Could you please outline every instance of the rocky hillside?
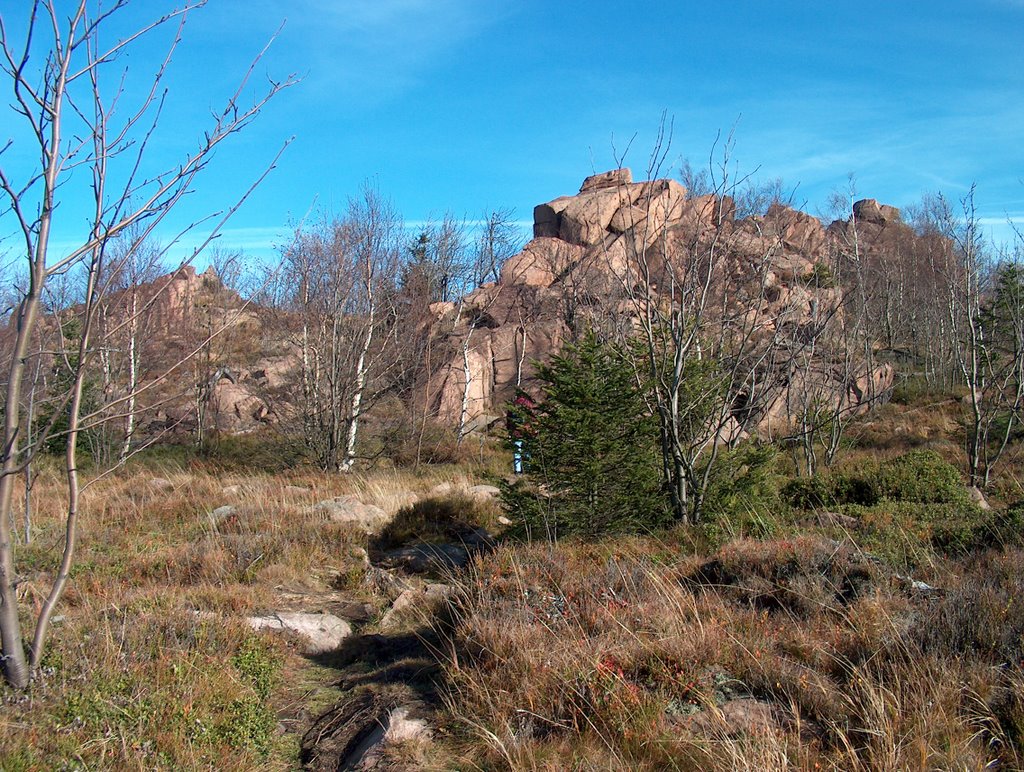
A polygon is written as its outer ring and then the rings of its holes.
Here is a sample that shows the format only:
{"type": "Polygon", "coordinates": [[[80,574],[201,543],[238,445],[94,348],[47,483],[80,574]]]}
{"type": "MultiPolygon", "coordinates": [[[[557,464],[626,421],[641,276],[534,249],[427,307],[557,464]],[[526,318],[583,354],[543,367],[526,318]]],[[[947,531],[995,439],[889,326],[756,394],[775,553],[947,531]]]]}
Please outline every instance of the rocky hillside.
{"type": "Polygon", "coordinates": [[[103,370],[110,373],[109,400],[127,390],[128,351],[138,351],[139,425],[144,434],[194,432],[201,407],[209,427],[227,433],[245,432],[291,415],[293,399],[291,390],[299,360],[283,320],[255,304],[247,304],[235,291],[225,286],[211,268],[200,274],[189,264],[153,281],[113,294],[103,316],[101,331],[109,346],[103,370]]]}
{"type": "MultiPolygon", "coordinates": [[[[879,263],[926,248],[925,240],[901,221],[899,210],[868,199],[855,203],[850,218],[826,225],[812,216],[776,202],[762,215],[738,218],[732,198],[689,194],[680,183],[669,179],[634,182],[628,168],[587,177],[578,193],[538,205],[534,211],[534,238],[504,264],[497,282],[483,284],[457,302],[433,303],[428,323],[434,362],[415,391],[428,397],[425,413],[452,427],[485,428],[497,421],[517,388],[533,389],[534,366],[590,327],[621,334],[635,333],[645,304],[689,307],[684,285],[698,274],[708,279],[707,303],[713,305],[719,329],[742,330],[751,345],[750,377],[758,382],[758,393],[737,401],[732,432],[770,434],[786,431],[796,410],[813,402],[856,412],[892,386],[893,368],[840,349],[838,338],[852,335],[841,302],[855,282],[853,255],[879,263]]],[[[301,352],[298,322],[286,310],[247,305],[210,271],[200,274],[186,267],[139,290],[152,306],[144,336],[143,376],[150,377],[193,349],[201,353],[152,399],[143,425],[150,430],[190,431],[198,420],[198,393],[205,395],[206,422],[219,432],[238,433],[296,418],[301,408],[301,352]]],[[[874,287],[871,297],[885,297],[874,287]]]]}
{"type": "Polygon", "coordinates": [[[636,282],[642,281],[661,302],[670,302],[673,289],[657,286],[657,277],[676,277],[692,264],[713,262],[708,274],[733,319],[746,313],[754,336],[775,347],[772,362],[766,364],[764,376],[772,381],[753,417],[744,424],[763,433],[786,425],[793,406],[814,390],[855,409],[891,386],[894,371],[888,366],[850,368],[826,361],[795,368],[794,361],[815,331],[838,315],[842,291],[836,278],[851,239],[861,238],[866,248],[883,253],[895,239],[915,239],[913,231],[901,223],[898,210],[871,200],[859,201],[850,220],[833,222],[828,228],[811,215],[774,203],[765,215],[736,219],[733,199],[711,195],[689,196],[683,186],[669,178],[634,183],[629,169],[618,169],[586,178],[577,195],[561,197],[534,208],[534,237],[520,253],[506,262],[498,282],[482,285],[458,303],[435,304],[435,331],[447,340],[453,357],[433,375],[431,386],[440,419],[452,423],[460,420],[464,407],[472,426],[492,422],[518,386],[530,389],[533,361],[545,359],[589,325],[606,326],[609,320],[628,327],[639,311],[636,282]]]}

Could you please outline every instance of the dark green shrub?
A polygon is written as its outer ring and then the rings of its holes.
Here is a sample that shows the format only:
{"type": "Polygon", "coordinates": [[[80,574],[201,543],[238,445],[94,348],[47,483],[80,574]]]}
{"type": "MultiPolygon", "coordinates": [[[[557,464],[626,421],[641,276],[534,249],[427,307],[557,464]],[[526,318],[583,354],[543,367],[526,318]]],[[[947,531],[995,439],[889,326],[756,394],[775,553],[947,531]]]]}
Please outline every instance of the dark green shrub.
{"type": "Polygon", "coordinates": [[[831,478],[825,475],[817,474],[810,477],[798,477],[790,480],[781,488],[781,495],[786,502],[795,507],[802,509],[811,509],[824,506],[832,502],[832,495],[831,478]]]}
{"type": "Polygon", "coordinates": [[[274,651],[257,636],[248,636],[231,661],[241,680],[251,690],[229,704],[224,720],[219,727],[219,734],[234,748],[254,751],[263,757],[268,754],[277,718],[267,702],[279,674],[280,662],[274,651]]]}
{"type": "Polygon", "coordinates": [[[988,513],[984,523],[975,531],[973,545],[975,549],[1020,547],[1024,546],[1024,502],[1017,502],[1004,509],[994,510],[988,513]]]}
{"type": "Polygon", "coordinates": [[[791,505],[805,509],[826,506],[856,505],[870,507],[884,500],[899,502],[926,504],[968,504],[970,498],[957,469],[933,450],[914,450],[889,461],[880,462],[870,461],[863,462],[855,469],[819,474],[809,478],[793,479],[782,488],[782,495],[791,505]]]}
{"type": "Polygon", "coordinates": [[[878,468],[876,464],[868,462],[855,472],[837,472],[830,475],[830,503],[851,504],[867,506],[874,505],[883,497],[879,485],[878,468]]]}
{"type": "Polygon", "coordinates": [[[862,546],[901,570],[910,570],[919,565],[931,561],[937,554],[962,555],[972,550],[977,543],[978,533],[985,523],[984,512],[972,503],[936,503],[897,502],[884,500],[871,507],[851,505],[843,507],[843,512],[856,518],[858,522],[856,540],[862,546]]]}
{"type": "Polygon", "coordinates": [[[933,450],[915,450],[881,464],[878,484],[881,497],[896,501],[923,503],[964,503],[969,501],[969,495],[957,469],[933,450]]]}
{"type": "Polygon", "coordinates": [[[785,507],[780,496],[779,476],[776,470],[777,450],[771,445],[747,441],[734,449],[722,450],[713,464],[704,505],[706,518],[702,526],[706,536],[714,543],[721,543],[730,538],[741,536],[765,538],[775,535],[779,529],[778,515],[785,507]]]}
{"type": "Polygon", "coordinates": [[[873,506],[882,498],[879,482],[878,466],[873,462],[867,462],[854,471],[839,471],[827,473],[820,473],[808,478],[796,478],[791,480],[782,487],[781,494],[784,500],[795,507],[809,509],[826,506],[856,505],[861,506],[873,506]]]}

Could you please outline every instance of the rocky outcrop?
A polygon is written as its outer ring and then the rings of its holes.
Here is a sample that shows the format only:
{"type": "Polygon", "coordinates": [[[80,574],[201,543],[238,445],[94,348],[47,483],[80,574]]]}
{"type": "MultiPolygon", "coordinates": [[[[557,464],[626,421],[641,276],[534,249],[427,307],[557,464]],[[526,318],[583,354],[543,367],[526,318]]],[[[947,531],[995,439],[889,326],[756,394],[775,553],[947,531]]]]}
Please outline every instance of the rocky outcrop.
{"type": "MultiPolygon", "coordinates": [[[[769,369],[759,376],[769,384],[756,407],[741,404],[730,432],[759,431],[771,433],[789,423],[795,404],[823,398],[857,411],[892,385],[893,370],[888,366],[852,374],[824,362],[814,367],[793,367],[792,357],[826,320],[836,316],[842,293],[832,282],[837,240],[844,225],[825,227],[817,218],[776,202],[763,215],[737,219],[734,201],[726,196],[690,196],[680,183],[668,179],[634,182],[629,169],[617,169],[587,177],[577,195],[559,197],[534,209],[534,238],[503,266],[499,282],[480,286],[458,303],[439,310],[437,328],[451,359],[431,376],[429,391],[439,419],[450,424],[469,423],[479,416],[499,415],[517,387],[532,387],[534,361],[543,361],[587,327],[631,329],[641,304],[672,302],[672,289],[648,278],[649,297],[637,300],[638,276],[682,276],[689,270],[708,270],[714,296],[734,319],[744,319],[753,339],[777,347],[769,369]],[[701,255],[716,255],[709,266],[701,265],[701,255]]],[[[855,205],[852,217],[868,229],[891,228],[900,222],[898,210],[867,199],[855,205]]]]}
{"type": "MultiPolygon", "coordinates": [[[[762,215],[737,218],[735,202],[727,196],[692,195],[678,182],[667,179],[636,181],[624,167],[586,177],[576,195],[562,196],[534,207],[533,239],[502,265],[497,281],[481,285],[456,302],[433,302],[420,325],[431,330],[431,369],[414,388],[424,413],[467,430],[486,430],[499,422],[517,387],[534,387],[534,362],[545,360],[589,327],[623,333],[635,331],[638,311],[645,305],[678,302],[680,277],[707,271],[717,309],[746,325],[755,344],[776,346],[766,372],[757,375],[765,390],[753,404],[737,404],[728,435],[783,430],[797,405],[824,399],[857,411],[892,385],[892,367],[854,372],[826,361],[794,366],[800,351],[828,319],[834,319],[843,293],[831,278],[837,275],[837,254],[851,244],[874,260],[906,251],[916,236],[894,208],[867,198],[854,204],[849,218],[827,226],[813,216],[776,202],[762,215]]],[[[139,434],[195,431],[201,414],[205,429],[226,434],[243,433],[295,419],[302,406],[298,324],[286,314],[248,306],[211,271],[199,273],[187,266],[137,289],[142,302],[152,306],[142,336],[143,381],[165,371],[171,362],[199,349],[191,367],[177,369],[193,381],[163,384],[145,394],[139,434]],[[208,344],[202,342],[214,328],[220,331],[208,344]]],[[[116,325],[118,302],[113,303],[110,319],[116,325]]],[[[132,298],[124,295],[121,313],[132,298]]],[[[366,425],[377,418],[369,411],[366,425]]]]}
{"type": "Polygon", "coordinates": [[[853,203],[853,218],[863,223],[883,226],[892,223],[902,223],[899,210],[894,207],[880,204],[874,199],[864,199],[853,203]]]}
{"type": "Polygon", "coordinates": [[[112,400],[124,395],[126,364],[121,360],[130,349],[138,352],[138,384],[159,381],[153,386],[147,386],[139,398],[139,429],[143,435],[190,432],[197,428],[199,399],[203,400],[202,414],[206,429],[227,434],[243,433],[287,418],[295,411],[293,395],[300,358],[279,316],[267,322],[268,310],[245,302],[235,291],[224,285],[212,267],[201,273],[188,264],[166,275],[111,294],[101,317],[99,334],[107,339],[112,354],[105,367],[119,377],[106,387],[112,400]],[[160,380],[169,371],[173,376],[160,380]]]}

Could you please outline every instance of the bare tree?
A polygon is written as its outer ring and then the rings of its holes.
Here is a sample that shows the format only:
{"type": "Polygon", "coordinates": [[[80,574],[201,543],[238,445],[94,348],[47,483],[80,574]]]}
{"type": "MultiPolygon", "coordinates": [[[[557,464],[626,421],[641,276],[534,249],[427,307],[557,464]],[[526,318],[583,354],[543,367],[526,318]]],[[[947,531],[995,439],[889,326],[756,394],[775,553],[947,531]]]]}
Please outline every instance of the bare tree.
{"type": "MultiPolygon", "coordinates": [[[[250,124],[273,96],[294,81],[271,82],[251,103],[243,103],[256,61],[199,138],[198,147],[172,168],[155,168],[147,153],[158,131],[164,100],[163,81],[187,17],[204,2],[188,3],[119,38],[112,37],[129,0],[101,4],[80,0],[64,12],[55,0],[33,0],[19,40],[0,16],[0,71],[13,96],[14,112],[24,121],[24,138],[39,161],[22,179],[10,168],[0,166],[0,187],[8,204],[0,215],[15,225],[21,240],[28,281],[14,314],[15,331],[4,397],[4,440],[0,462],[0,634],[5,678],[15,687],[25,687],[41,658],[50,619],[66,585],[74,558],[82,481],[79,476],[78,443],[82,429],[103,416],[82,411],[84,384],[103,345],[95,339],[98,313],[109,287],[105,280],[112,240],[136,224],[150,233],[194,186],[219,146],[250,124]],[[43,431],[27,444],[23,403],[26,378],[33,368],[35,334],[41,322],[43,293],[52,278],[74,272],[82,276],[82,300],[76,310],[80,323],[73,361],[73,377],[54,414],[66,415],[65,446],[66,507],[64,551],[50,590],[40,609],[28,653],[23,643],[16,590],[18,582],[10,523],[15,481],[47,438],[43,431]],[[81,245],[64,255],[51,254],[51,240],[61,196],[73,173],[90,177],[91,212],[81,245]],[[135,105],[126,104],[133,96],[125,90],[131,73],[115,64],[136,43],[157,35],[165,27],[172,33],[163,57],[135,105]]],[[[208,243],[276,162],[276,157],[234,205],[210,217],[208,243]]],[[[16,144],[12,139],[0,151],[0,159],[16,144]]]]}
{"type": "MultiPolygon", "coordinates": [[[[645,199],[636,204],[647,213],[627,245],[625,263],[616,273],[637,317],[642,367],[637,376],[648,384],[651,401],[659,422],[664,477],[674,513],[681,522],[696,522],[702,517],[705,496],[720,449],[738,442],[758,418],[773,384],[766,374],[773,372],[783,323],[750,310],[766,306],[770,268],[781,244],[772,233],[733,228],[732,195],[748,178],[736,177],[731,162],[732,139],[730,135],[718,154],[713,150],[706,174],[696,175],[714,192],[687,201],[689,227],[670,227],[672,192],[648,185],[645,199]]],[[[647,170],[649,179],[660,176],[671,142],[671,127],[663,125],[647,170]]]]}
{"type": "Polygon", "coordinates": [[[166,250],[155,240],[146,236],[144,225],[136,223],[125,230],[109,244],[101,302],[97,306],[96,332],[103,344],[97,348],[103,401],[112,405],[101,428],[103,436],[92,454],[106,461],[115,460],[120,463],[127,459],[132,449],[137,427],[138,388],[140,384],[143,352],[150,328],[150,317],[145,311],[147,301],[144,286],[153,282],[160,275],[166,250]]]}
{"type": "Polygon", "coordinates": [[[291,304],[301,319],[298,344],[301,352],[303,429],[307,442],[324,470],[348,471],[355,464],[360,419],[380,394],[385,372],[394,364],[389,355],[394,347],[396,282],[398,274],[401,222],[391,205],[374,188],[365,187],[361,198],[351,200],[344,218],[323,218],[318,224],[299,230],[284,256],[284,272],[294,288],[291,304]]]}
{"type": "Polygon", "coordinates": [[[967,471],[970,484],[982,488],[989,484],[993,470],[1004,453],[1021,419],[1021,410],[1024,405],[1024,272],[1014,258],[994,262],[981,231],[974,198],[974,186],[960,202],[959,213],[940,196],[938,209],[943,232],[952,245],[946,267],[948,320],[953,342],[954,361],[965,386],[967,471]]]}
{"type": "Polygon", "coordinates": [[[473,284],[478,285],[488,282],[499,282],[502,267],[507,259],[519,252],[522,246],[522,239],[518,232],[514,219],[514,210],[510,208],[500,208],[485,214],[482,226],[476,240],[475,251],[473,284]]]}

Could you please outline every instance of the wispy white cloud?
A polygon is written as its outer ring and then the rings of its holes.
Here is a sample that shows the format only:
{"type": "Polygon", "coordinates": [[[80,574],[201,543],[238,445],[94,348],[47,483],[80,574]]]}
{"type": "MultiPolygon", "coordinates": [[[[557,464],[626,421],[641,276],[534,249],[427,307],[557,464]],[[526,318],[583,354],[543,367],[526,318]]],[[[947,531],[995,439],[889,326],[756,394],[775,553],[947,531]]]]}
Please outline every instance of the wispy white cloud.
{"type": "Polygon", "coordinates": [[[480,0],[379,0],[357,3],[339,3],[334,0],[307,0],[304,11],[289,23],[303,40],[302,55],[309,72],[305,90],[312,100],[320,99],[329,94],[333,99],[356,98],[369,103],[383,102],[418,84],[426,70],[466,38],[478,32],[497,16],[496,10],[480,0]]]}
{"type": "MultiPolygon", "coordinates": [[[[217,238],[208,245],[207,249],[213,248],[230,251],[238,251],[260,257],[265,257],[275,254],[291,237],[292,229],[284,225],[279,226],[237,227],[224,229],[217,238]]],[[[169,260],[185,259],[205,241],[205,234],[192,237],[186,237],[178,241],[169,250],[169,260]]],[[[203,258],[199,257],[200,264],[204,262],[203,258]]],[[[161,234],[157,234],[158,240],[161,234]]]]}

